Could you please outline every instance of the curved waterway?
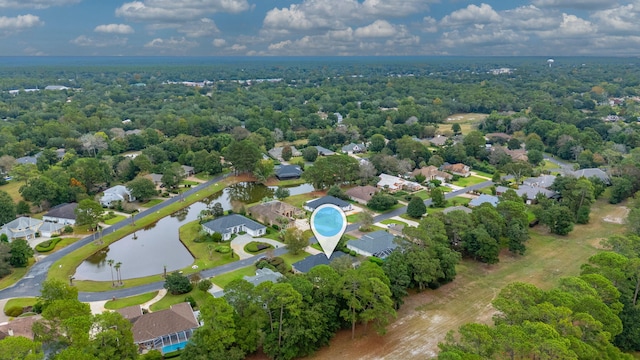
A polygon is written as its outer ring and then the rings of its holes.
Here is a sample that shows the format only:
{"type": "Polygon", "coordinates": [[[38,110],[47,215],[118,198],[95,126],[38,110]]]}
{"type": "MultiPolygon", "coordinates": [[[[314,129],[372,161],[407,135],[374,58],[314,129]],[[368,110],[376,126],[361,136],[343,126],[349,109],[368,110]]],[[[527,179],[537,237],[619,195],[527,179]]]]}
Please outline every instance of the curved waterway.
{"type": "MultiPolygon", "coordinates": [[[[178,234],[180,226],[197,219],[201,211],[206,209],[208,204],[220,203],[225,211],[244,204],[255,203],[266,197],[273,197],[273,193],[276,188],[254,183],[237,183],[205,199],[162,219],[142,230],[127,236],[115,242],[108,247],[86,259],[76,270],[74,277],[78,280],[110,281],[112,277],[112,270],[106,260],[113,259],[115,263],[121,262],[120,272],[122,279],[128,279],[149,276],[163,273],[165,265],[168,272],[184,268],[192,264],[194,259],[184,245],[179,241],[178,234]]],[[[288,188],[292,196],[313,191],[313,187],[307,184],[288,188]]],[[[113,277],[116,278],[115,269],[113,269],[113,277]]]]}

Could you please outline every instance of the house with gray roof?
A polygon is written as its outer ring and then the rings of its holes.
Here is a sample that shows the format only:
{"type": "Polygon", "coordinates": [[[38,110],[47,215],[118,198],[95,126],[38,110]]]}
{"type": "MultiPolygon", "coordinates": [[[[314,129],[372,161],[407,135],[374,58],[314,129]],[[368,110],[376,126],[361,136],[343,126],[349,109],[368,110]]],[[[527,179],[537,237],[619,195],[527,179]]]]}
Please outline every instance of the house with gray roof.
{"type": "Polygon", "coordinates": [[[348,241],[346,246],[350,250],[354,251],[360,255],[367,256],[367,257],[374,256],[381,258],[386,258],[398,245],[394,242],[395,236],[383,230],[378,231],[372,232],[364,235],[359,239],[348,241]]]}
{"type": "Polygon", "coordinates": [[[104,195],[100,198],[100,202],[103,207],[108,207],[112,206],[119,201],[124,202],[131,202],[136,200],[134,196],[132,196],[130,190],[126,186],[122,185],[116,185],[104,191],[104,195]]]}
{"type": "Polygon", "coordinates": [[[445,208],[442,212],[443,214],[447,214],[454,211],[462,211],[469,214],[473,212],[472,211],[470,208],[463,206],[452,206],[445,208]]]}
{"type": "Polygon", "coordinates": [[[306,273],[310,271],[314,267],[320,265],[329,265],[331,261],[344,256],[349,256],[345,253],[340,251],[334,251],[328,259],[325,254],[321,253],[314,255],[309,256],[302,260],[292,264],[292,271],[295,273],[306,273]]]}
{"type": "Polygon", "coordinates": [[[335,152],[321,146],[315,146],[318,151],[318,154],[322,156],[328,156],[335,155],[335,152]]]}
{"type": "Polygon", "coordinates": [[[366,151],[366,145],[363,143],[358,144],[354,143],[350,143],[350,144],[343,146],[341,150],[344,153],[350,154],[361,153],[366,151]]]}
{"type": "Polygon", "coordinates": [[[58,223],[48,222],[44,221],[41,225],[39,229],[41,236],[46,237],[53,237],[61,234],[65,226],[64,224],[58,223]]]}
{"type": "Polygon", "coordinates": [[[275,175],[279,180],[294,179],[299,179],[302,175],[302,169],[297,165],[282,165],[275,170],[275,175]]]}
{"type": "Polygon", "coordinates": [[[325,204],[331,204],[335,205],[339,207],[344,211],[349,211],[353,210],[352,204],[346,201],[340,199],[333,196],[328,195],[321,198],[316,199],[308,201],[304,204],[303,208],[308,211],[312,212],[318,207],[325,204]]]}
{"type": "Polygon", "coordinates": [[[542,194],[547,198],[552,198],[558,195],[556,192],[542,187],[537,187],[525,185],[520,185],[516,192],[520,197],[526,197],[526,204],[531,205],[529,204],[534,204],[538,201],[536,199],[538,194],[542,194]]]}
{"type": "Polygon", "coordinates": [[[431,145],[436,146],[444,146],[446,142],[449,139],[445,136],[439,135],[435,136],[435,137],[427,139],[427,140],[431,145]]]}
{"type": "Polygon", "coordinates": [[[242,232],[245,232],[251,236],[260,236],[266,234],[266,228],[264,225],[238,214],[230,214],[232,215],[223,216],[210,221],[202,225],[203,230],[209,234],[219,233],[225,241],[230,240],[232,235],[242,232]]]}
{"type": "Polygon", "coordinates": [[[495,207],[496,207],[499,201],[499,198],[495,196],[486,194],[481,194],[481,195],[471,200],[468,205],[471,207],[474,207],[479,206],[484,203],[488,203],[495,207]]]}
{"type": "MultiPolygon", "coordinates": [[[[280,161],[283,161],[282,154],[283,148],[285,147],[275,147],[271,149],[268,152],[271,157],[280,161]]],[[[294,146],[290,146],[292,154],[292,157],[295,157],[302,156],[302,153],[294,146]]]]}
{"type": "Polygon", "coordinates": [[[56,223],[66,225],[75,225],[77,214],[76,216],[75,210],[79,204],[76,203],[65,203],[56,206],[50,209],[47,213],[43,215],[43,220],[46,222],[56,223]]]}
{"type": "Polygon", "coordinates": [[[553,184],[556,178],[556,176],[552,175],[540,175],[542,176],[528,178],[523,181],[523,185],[525,185],[533,187],[539,187],[547,189],[553,184]]]}
{"type": "Polygon", "coordinates": [[[31,164],[36,165],[37,163],[37,158],[33,156],[25,156],[23,157],[17,158],[15,161],[16,164],[31,164]]]}
{"type": "Polygon", "coordinates": [[[28,217],[20,217],[4,225],[0,229],[0,234],[6,234],[10,242],[16,239],[23,239],[27,240],[35,238],[36,233],[38,233],[44,221],[28,217]]]}
{"type": "Polygon", "coordinates": [[[605,184],[610,185],[610,178],[607,173],[602,170],[598,168],[586,168],[575,171],[571,173],[574,177],[579,178],[583,177],[588,179],[594,177],[602,180],[605,184]]]}
{"type": "MultiPolygon", "coordinates": [[[[257,269],[254,276],[243,276],[243,280],[244,280],[250,283],[254,286],[258,286],[260,284],[265,282],[269,282],[276,283],[279,279],[284,277],[281,273],[274,271],[268,268],[264,268],[260,269],[257,269]]],[[[224,290],[211,291],[215,289],[212,288],[209,292],[215,297],[218,298],[224,296],[224,290]]]]}

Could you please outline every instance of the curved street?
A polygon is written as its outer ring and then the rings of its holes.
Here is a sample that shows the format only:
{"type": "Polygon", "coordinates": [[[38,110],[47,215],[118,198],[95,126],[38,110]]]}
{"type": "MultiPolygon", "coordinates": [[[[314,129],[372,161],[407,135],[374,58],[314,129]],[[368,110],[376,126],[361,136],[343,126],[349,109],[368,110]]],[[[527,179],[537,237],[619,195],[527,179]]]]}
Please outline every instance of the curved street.
{"type": "MultiPolygon", "coordinates": [[[[34,264],[27,274],[13,286],[0,290],[0,299],[23,297],[35,297],[40,295],[40,284],[46,279],[48,270],[56,260],[95,240],[95,233],[80,240],[34,264]]],[[[164,282],[160,281],[130,288],[119,289],[103,292],[79,292],[79,299],[85,302],[106,300],[131,296],[159,290],[163,288],[164,282]]],[[[236,270],[254,264],[261,255],[256,255],[235,262],[199,272],[202,278],[208,278],[236,270]]],[[[444,198],[449,199],[467,192],[481,189],[492,185],[493,181],[487,181],[446,193],[444,198]]],[[[140,213],[136,216],[140,218],[163,208],[180,200],[180,197],[174,197],[163,202],[140,213]]],[[[374,217],[374,222],[379,222],[406,213],[406,206],[374,217]]],[[[184,193],[185,196],[193,194],[224,179],[228,175],[221,175],[184,193]]],[[[131,224],[131,218],[119,222],[103,231],[103,236],[131,224]]],[[[274,255],[278,256],[287,253],[287,248],[283,246],[274,250],[274,255]]],[[[358,222],[347,226],[346,232],[357,230],[359,226],[358,222]]],[[[427,208],[432,203],[431,198],[424,201],[427,208]]],[[[315,236],[310,239],[310,243],[316,242],[315,236]]]]}

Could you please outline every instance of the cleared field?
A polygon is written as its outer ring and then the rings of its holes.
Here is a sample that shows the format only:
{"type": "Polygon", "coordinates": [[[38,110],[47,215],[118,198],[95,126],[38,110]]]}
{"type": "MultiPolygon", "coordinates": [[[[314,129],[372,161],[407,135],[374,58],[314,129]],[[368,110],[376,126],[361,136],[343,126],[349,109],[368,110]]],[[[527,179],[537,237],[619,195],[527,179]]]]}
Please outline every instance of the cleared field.
{"type": "Polygon", "coordinates": [[[223,288],[227,286],[230,282],[234,280],[243,278],[245,276],[254,276],[256,272],[256,267],[252,265],[247,267],[241,268],[237,270],[216,276],[210,279],[213,283],[223,288]]]}
{"type": "Polygon", "coordinates": [[[104,305],[106,309],[114,310],[119,309],[130,306],[142,304],[153,299],[158,294],[158,290],[153,292],[151,292],[135,296],[112,300],[107,301],[104,305]]]}
{"type": "Polygon", "coordinates": [[[455,281],[436,290],[413,294],[406,299],[405,303],[399,311],[396,321],[390,325],[386,335],[378,336],[370,329],[368,335],[364,335],[364,327],[357,328],[356,339],[352,341],[350,331],[339,332],[329,347],[325,347],[309,359],[422,359],[436,357],[438,349],[437,344],[444,339],[447,332],[469,322],[490,323],[494,310],[490,302],[506,284],[517,281],[532,283],[545,289],[553,287],[561,277],[578,275],[580,266],[591,256],[599,251],[601,239],[624,231],[623,225],[603,221],[606,217],[616,216],[619,212],[618,207],[601,200],[594,205],[590,224],[577,226],[569,236],[561,237],[548,234],[544,228],[539,227],[532,231],[532,237],[527,244],[526,256],[514,256],[504,252],[497,265],[486,265],[471,261],[463,261],[458,267],[458,275],[455,281]]]}
{"type": "Polygon", "coordinates": [[[22,196],[19,192],[20,187],[25,184],[22,182],[15,181],[11,181],[6,184],[1,186],[0,185],[0,190],[3,191],[7,192],[16,203],[23,200],[22,196]]]}
{"type": "Polygon", "coordinates": [[[441,133],[446,130],[451,131],[452,124],[456,123],[460,125],[462,134],[466,134],[471,131],[477,129],[477,124],[481,122],[488,116],[487,114],[471,113],[466,113],[464,114],[455,114],[448,117],[444,123],[438,125],[438,129],[441,133]]]}

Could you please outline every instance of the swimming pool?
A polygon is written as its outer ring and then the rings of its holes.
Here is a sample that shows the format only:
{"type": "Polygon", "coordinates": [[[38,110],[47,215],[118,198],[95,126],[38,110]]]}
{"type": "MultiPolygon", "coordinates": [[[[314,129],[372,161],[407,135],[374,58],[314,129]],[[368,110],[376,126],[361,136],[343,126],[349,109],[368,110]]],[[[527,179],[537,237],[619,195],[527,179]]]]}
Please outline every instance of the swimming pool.
{"type": "Polygon", "coordinates": [[[164,354],[179,350],[184,349],[188,341],[184,341],[182,342],[170,345],[164,346],[162,348],[162,353],[164,354]]]}

